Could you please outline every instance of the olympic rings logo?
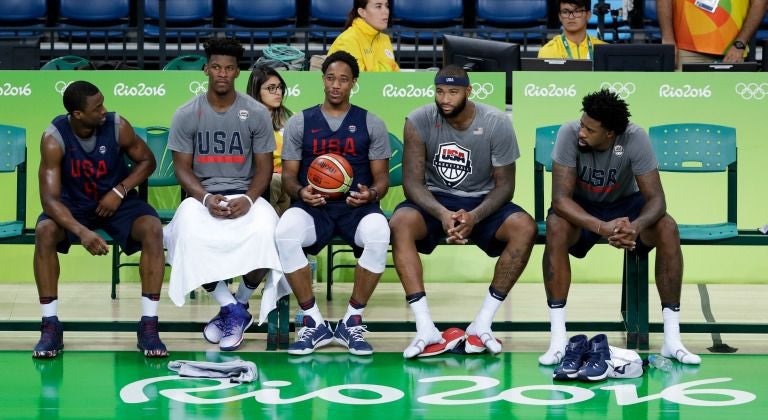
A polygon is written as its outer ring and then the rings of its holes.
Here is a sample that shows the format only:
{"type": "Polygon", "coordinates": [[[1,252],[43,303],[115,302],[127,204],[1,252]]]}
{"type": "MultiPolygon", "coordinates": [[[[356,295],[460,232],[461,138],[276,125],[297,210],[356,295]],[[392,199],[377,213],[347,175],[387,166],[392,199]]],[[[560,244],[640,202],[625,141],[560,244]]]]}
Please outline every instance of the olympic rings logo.
{"type": "Polygon", "coordinates": [[[748,83],[743,83],[741,82],[735,85],[735,92],[739,95],[746,100],[752,100],[750,99],[760,100],[764,99],[768,94],[768,83],[760,83],[760,84],[752,82],[748,83]]]}
{"type": "Polygon", "coordinates": [[[54,86],[55,91],[58,93],[63,96],[63,93],[66,89],[73,81],[57,81],[54,86]]]}
{"type": "Polygon", "coordinates": [[[482,84],[478,83],[472,83],[472,92],[469,100],[476,99],[483,100],[489,97],[493,93],[495,88],[493,84],[487,82],[482,84]]]}
{"type": "Polygon", "coordinates": [[[189,91],[195,95],[199,95],[206,92],[208,88],[208,82],[204,82],[192,81],[189,85],[189,91]]]}
{"type": "Polygon", "coordinates": [[[636,92],[636,85],[632,82],[625,82],[627,83],[617,82],[611,83],[607,82],[603,82],[600,86],[601,89],[607,89],[615,93],[622,99],[626,99],[630,96],[636,92]]]}

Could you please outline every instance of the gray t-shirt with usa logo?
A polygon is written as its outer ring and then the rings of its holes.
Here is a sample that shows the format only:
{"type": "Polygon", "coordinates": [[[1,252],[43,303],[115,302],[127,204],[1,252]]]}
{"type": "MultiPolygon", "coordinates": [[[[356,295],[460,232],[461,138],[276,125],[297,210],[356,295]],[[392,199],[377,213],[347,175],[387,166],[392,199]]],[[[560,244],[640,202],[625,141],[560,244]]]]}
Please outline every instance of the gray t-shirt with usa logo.
{"type": "Polygon", "coordinates": [[[217,112],[209,104],[206,94],[202,94],[192,99],[180,107],[174,114],[170,128],[168,143],[169,150],[193,155],[192,170],[208,192],[218,192],[230,190],[247,190],[255,173],[253,154],[273,152],[276,147],[270,114],[266,107],[249,96],[238,93],[236,99],[230,108],[223,112],[217,112]]]}
{"type": "Polygon", "coordinates": [[[439,112],[437,106],[433,103],[415,109],[407,117],[425,144],[426,152],[425,157],[426,185],[429,190],[450,193],[458,196],[473,197],[482,196],[490,192],[494,187],[493,168],[510,165],[520,157],[519,149],[510,117],[492,106],[475,102],[475,116],[470,126],[464,130],[458,130],[452,127],[439,112]]]}
{"type": "Polygon", "coordinates": [[[657,168],[658,164],[648,136],[644,129],[630,122],[624,133],[616,137],[613,145],[607,151],[581,151],[578,147],[578,134],[580,121],[572,121],[562,125],[558,133],[556,142],[552,152],[552,160],[561,165],[576,169],[577,177],[573,198],[590,202],[611,203],[638,191],[635,176],[644,175],[657,168]]]}

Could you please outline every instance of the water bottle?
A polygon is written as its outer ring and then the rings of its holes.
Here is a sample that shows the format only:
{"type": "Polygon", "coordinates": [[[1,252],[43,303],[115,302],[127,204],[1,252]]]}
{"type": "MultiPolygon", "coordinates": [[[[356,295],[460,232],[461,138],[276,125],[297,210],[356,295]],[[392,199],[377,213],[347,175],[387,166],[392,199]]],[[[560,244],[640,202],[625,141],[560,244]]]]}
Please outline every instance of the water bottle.
{"type": "Polygon", "coordinates": [[[315,289],[317,282],[317,257],[313,255],[309,255],[307,256],[308,260],[310,269],[312,286],[313,290],[315,289]]]}
{"type": "Polygon", "coordinates": [[[648,359],[648,364],[654,368],[658,369],[665,372],[670,372],[673,368],[673,364],[671,360],[667,358],[660,355],[649,355],[647,361],[648,359]]]}
{"type": "Polygon", "coordinates": [[[303,310],[299,308],[296,312],[295,317],[295,326],[297,332],[303,325],[303,322],[304,314],[303,310]]]}

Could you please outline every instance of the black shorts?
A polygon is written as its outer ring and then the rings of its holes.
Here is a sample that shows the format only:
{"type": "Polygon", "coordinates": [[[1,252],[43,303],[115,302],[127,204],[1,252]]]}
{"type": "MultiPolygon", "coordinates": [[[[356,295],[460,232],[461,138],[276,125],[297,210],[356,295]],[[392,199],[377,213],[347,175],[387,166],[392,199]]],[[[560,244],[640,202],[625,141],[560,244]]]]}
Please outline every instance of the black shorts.
{"type": "MultiPolygon", "coordinates": [[[[129,193],[113,215],[108,218],[99,217],[94,213],[96,207],[92,206],[86,209],[70,209],[73,216],[77,221],[92,230],[102,229],[116,241],[126,254],[130,255],[141,249],[141,243],[131,238],[130,234],[134,223],[138,218],[148,215],[158,218],[158,213],[135,193],[129,193]]],[[[79,237],[67,230],[65,238],[57,244],[57,252],[67,254],[73,242],[79,242],[79,237]]],[[[51,218],[44,213],[39,216],[37,223],[51,218]]]]}
{"type": "MultiPolygon", "coordinates": [[[[638,217],[645,204],[644,198],[640,192],[636,192],[617,201],[612,203],[596,203],[585,201],[575,200],[587,213],[603,221],[608,221],[623,217],[627,217],[632,221],[638,217]]],[[[603,237],[587,229],[582,229],[578,240],[573,246],[569,248],[569,253],[575,257],[580,258],[584,258],[592,247],[603,237]]],[[[641,253],[648,253],[652,248],[643,243],[638,236],[636,243],[636,252],[641,253]]]]}
{"type": "Polygon", "coordinates": [[[357,259],[362,253],[363,249],[354,244],[354,239],[358,225],[365,216],[376,213],[384,215],[378,203],[370,203],[357,207],[348,206],[345,201],[328,201],[326,205],[317,207],[309,206],[301,200],[292,203],[291,207],[297,207],[307,212],[314,220],[316,236],[316,243],[304,248],[305,253],[316,255],[337,235],[342,237],[346,243],[352,247],[357,259]]]}
{"type": "MultiPolygon", "coordinates": [[[[507,244],[495,238],[496,233],[507,218],[516,212],[525,212],[521,207],[509,201],[493,213],[474,226],[469,238],[490,257],[499,257],[507,244]]],[[[398,205],[395,211],[400,208],[413,208],[419,211],[427,226],[427,236],[420,240],[416,241],[417,251],[423,254],[431,254],[440,241],[447,237],[440,220],[434,217],[411,201],[407,200],[398,205]]],[[[431,192],[437,201],[447,209],[454,212],[462,209],[470,211],[477,207],[483,201],[485,197],[462,197],[451,194],[438,192],[431,192]]]]}

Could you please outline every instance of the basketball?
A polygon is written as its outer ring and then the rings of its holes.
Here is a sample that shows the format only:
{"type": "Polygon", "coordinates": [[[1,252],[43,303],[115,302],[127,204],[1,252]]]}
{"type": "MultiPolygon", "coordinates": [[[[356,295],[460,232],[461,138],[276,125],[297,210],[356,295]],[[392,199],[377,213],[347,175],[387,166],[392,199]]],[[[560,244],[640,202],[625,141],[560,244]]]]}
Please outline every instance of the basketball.
{"type": "Polygon", "coordinates": [[[319,156],[313,160],[308,169],[307,174],[307,180],[316,192],[323,195],[328,199],[335,200],[343,198],[346,192],[348,192],[352,184],[353,171],[349,162],[341,155],[329,153],[319,156]]]}

